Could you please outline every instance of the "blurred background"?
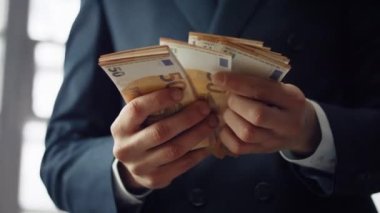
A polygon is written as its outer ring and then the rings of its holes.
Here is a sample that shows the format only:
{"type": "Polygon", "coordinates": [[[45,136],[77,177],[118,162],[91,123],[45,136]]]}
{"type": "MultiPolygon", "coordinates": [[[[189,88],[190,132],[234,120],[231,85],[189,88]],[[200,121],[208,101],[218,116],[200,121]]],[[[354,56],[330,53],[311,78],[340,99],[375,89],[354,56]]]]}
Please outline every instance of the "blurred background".
{"type": "Polygon", "coordinates": [[[81,0],[0,0],[0,139],[0,213],[27,212],[59,212],[50,199],[40,179],[39,170],[44,148],[44,138],[47,122],[51,114],[54,101],[63,78],[63,63],[65,50],[64,46],[72,24],[79,10],[81,0]]]}
{"type": "MultiPolygon", "coordinates": [[[[51,201],[40,179],[39,169],[44,149],[44,138],[47,122],[51,114],[54,101],[63,78],[63,64],[66,41],[72,24],[79,10],[81,0],[0,0],[0,213],[11,213],[15,212],[32,213],[55,213],[60,212],[51,201]]],[[[376,194],[372,197],[380,210],[380,194],[376,194]]]]}

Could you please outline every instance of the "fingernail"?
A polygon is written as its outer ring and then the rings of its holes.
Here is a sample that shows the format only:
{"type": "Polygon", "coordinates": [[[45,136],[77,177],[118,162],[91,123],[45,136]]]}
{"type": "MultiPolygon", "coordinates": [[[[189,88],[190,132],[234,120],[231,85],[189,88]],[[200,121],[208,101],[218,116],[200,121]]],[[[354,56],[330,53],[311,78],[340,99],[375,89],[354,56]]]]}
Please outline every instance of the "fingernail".
{"type": "Polygon", "coordinates": [[[214,128],[218,126],[219,122],[218,118],[214,115],[211,115],[208,121],[209,126],[212,128],[214,128]]]}
{"type": "Polygon", "coordinates": [[[210,112],[210,107],[205,102],[201,102],[200,106],[199,107],[200,112],[204,115],[208,115],[210,112]]]}
{"type": "Polygon", "coordinates": [[[215,84],[219,85],[223,84],[224,78],[224,73],[222,72],[216,72],[218,73],[213,73],[215,74],[211,75],[211,81],[215,84]]]}
{"type": "Polygon", "coordinates": [[[183,95],[183,91],[179,89],[172,89],[171,92],[171,96],[173,100],[178,101],[182,99],[183,95]]]}

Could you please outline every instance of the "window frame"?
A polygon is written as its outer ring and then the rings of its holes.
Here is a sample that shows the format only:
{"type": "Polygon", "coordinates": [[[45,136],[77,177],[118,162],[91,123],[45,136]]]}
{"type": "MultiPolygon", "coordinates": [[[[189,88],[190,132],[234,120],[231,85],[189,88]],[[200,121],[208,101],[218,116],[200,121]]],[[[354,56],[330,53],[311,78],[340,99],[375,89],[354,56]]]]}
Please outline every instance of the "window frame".
{"type": "Polygon", "coordinates": [[[0,130],[1,146],[5,148],[0,148],[0,171],[4,171],[1,176],[0,187],[0,198],[0,212],[19,212],[18,195],[20,156],[22,135],[21,134],[23,122],[28,113],[30,99],[23,97],[29,97],[28,92],[31,88],[31,82],[27,80],[32,78],[33,72],[25,72],[33,66],[33,53],[30,51],[34,45],[32,41],[28,39],[26,32],[29,0],[12,0],[8,2],[8,13],[6,19],[4,36],[6,41],[4,59],[2,107],[2,112],[0,116],[0,130]],[[23,64],[16,59],[23,58],[23,64]]]}

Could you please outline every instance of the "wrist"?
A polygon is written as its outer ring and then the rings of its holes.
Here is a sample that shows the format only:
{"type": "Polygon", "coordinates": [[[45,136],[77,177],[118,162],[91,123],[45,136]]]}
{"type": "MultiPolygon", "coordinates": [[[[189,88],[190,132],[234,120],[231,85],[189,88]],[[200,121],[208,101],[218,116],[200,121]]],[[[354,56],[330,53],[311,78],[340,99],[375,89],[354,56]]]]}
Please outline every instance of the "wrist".
{"type": "Polygon", "coordinates": [[[131,192],[131,193],[136,195],[145,193],[148,189],[144,187],[135,180],[132,175],[124,165],[119,161],[117,164],[117,168],[122,182],[127,191],[131,192]]]}
{"type": "Polygon", "coordinates": [[[322,135],[319,122],[314,108],[312,104],[311,103],[307,101],[306,106],[305,112],[306,116],[305,117],[305,121],[304,130],[300,140],[294,148],[289,150],[295,155],[295,156],[301,158],[305,158],[311,155],[315,152],[319,145],[320,144],[322,135]]]}

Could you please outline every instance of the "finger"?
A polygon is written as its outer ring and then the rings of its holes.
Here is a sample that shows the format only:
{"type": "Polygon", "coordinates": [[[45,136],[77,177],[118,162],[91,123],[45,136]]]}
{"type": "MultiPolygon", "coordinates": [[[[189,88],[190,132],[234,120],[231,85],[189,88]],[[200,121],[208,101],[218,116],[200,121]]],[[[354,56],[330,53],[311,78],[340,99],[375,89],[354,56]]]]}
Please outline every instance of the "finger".
{"type": "Polygon", "coordinates": [[[145,121],[148,116],[154,113],[172,106],[176,104],[182,99],[183,93],[180,89],[176,88],[167,88],[144,95],[136,98],[129,102],[122,110],[117,118],[117,122],[122,123],[123,132],[130,133],[137,131],[139,129],[141,124],[145,121]]]}
{"type": "Polygon", "coordinates": [[[238,155],[252,153],[261,153],[265,151],[266,151],[262,144],[261,143],[253,144],[242,142],[234,133],[228,126],[225,126],[220,132],[220,138],[222,143],[230,150],[233,154],[238,155]]]}
{"type": "Polygon", "coordinates": [[[185,108],[181,111],[169,117],[155,123],[154,123],[137,133],[136,132],[137,139],[134,143],[145,150],[152,148],[164,143],[203,120],[210,112],[210,108],[205,101],[198,101],[185,108]]]}
{"type": "Polygon", "coordinates": [[[223,117],[226,123],[238,138],[241,142],[250,143],[265,143],[266,141],[270,141],[273,136],[273,132],[270,130],[254,126],[241,117],[240,116],[229,109],[228,109],[224,112],[223,117]]]}
{"type": "Polygon", "coordinates": [[[268,129],[280,129],[285,127],[288,120],[288,116],[286,116],[286,111],[278,108],[269,106],[261,102],[250,99],[237,95],[231,94],[228,98],[228,107],[234,112],[247,121],[255,126],[268,129]]]}
{"type": "Polygon", "coordinates": [[[155,172],[153,176],[156,176],[158,180],[163,180],[163,184],[159,183],[162,181],[158,181],[157,185],[159,189],[160,188],[167,186],[173,180],[177,177],[184,173],[195,166],[200,162],[210,155],[210,152],[205,148],[204,148],[188,152],[188,153],[179,159],[173,162],[164,165],[158,168],[155,172]]]}
{"type": "Polygon", "coordinates": [[[292,85],[285,84],[268,79],[257,77],[253,75],[243,74],[237,73],[221,72],[212,75],[212,82],[217,85],[228,91],[232,92],[245,97],[251,98],[262,101],[268,104],[277,106],[281,108],[288,108],[301,101],[304,101],[305,98],[302,92],[296,87],[292,85]]]}
{"type": "Polygon", "coordinates": [[[183,156],[195,147],[199,143],[204,139],[210,136],[218,125],[218,121],[216,116],[212,114],[206,119],[182,134],[176,137],[172,140],[159,146],[153,148],[149,150],[147,155],[145,163],[151,167],[156,167],[175,161],[183,156]]]}

